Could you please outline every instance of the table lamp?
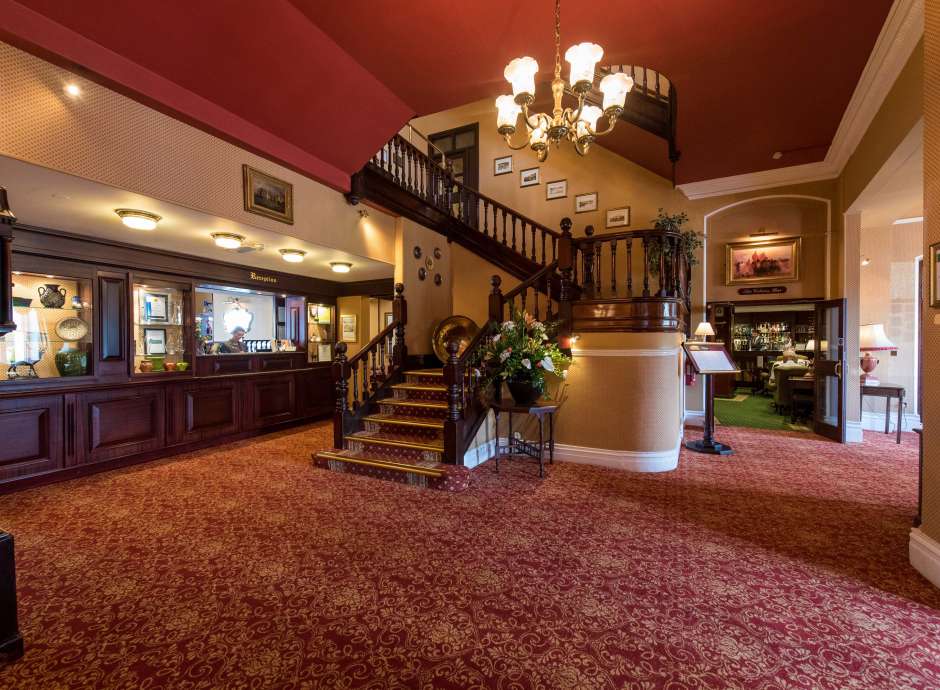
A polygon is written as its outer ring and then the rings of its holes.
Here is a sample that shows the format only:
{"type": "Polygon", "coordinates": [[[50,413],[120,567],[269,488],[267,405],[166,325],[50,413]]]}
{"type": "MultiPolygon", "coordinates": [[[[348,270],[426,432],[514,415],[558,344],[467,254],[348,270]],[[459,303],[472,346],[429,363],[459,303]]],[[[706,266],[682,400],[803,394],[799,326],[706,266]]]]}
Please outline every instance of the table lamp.
{"type": "Polygon", "coordinates": [[[706,342],[709,336],[714,336],[715,334],[713,327],[707,320],[699,323],[694,333],[696,337],[700,338],[702,342],[706,342]]]}
{"type": "Polygon", "coordinates": [[[897,346],[885,335],[884,324],[865,324],[860,327],[859,350],[865,353],[861,360],[861,368],[863,372],[861,379],[862,385],[879,385],[879,380],[872,374],[879,363],[878,359],[871,356],[871,352],[878,351],[897,351],[897,346]]]}

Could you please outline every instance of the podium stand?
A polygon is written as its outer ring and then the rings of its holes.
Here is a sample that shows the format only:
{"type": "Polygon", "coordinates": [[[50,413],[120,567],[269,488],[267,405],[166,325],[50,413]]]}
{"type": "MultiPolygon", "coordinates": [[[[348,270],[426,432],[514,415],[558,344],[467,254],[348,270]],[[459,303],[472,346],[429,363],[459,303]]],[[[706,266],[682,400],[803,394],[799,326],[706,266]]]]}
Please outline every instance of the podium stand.
{"type": "Polygon", "coordinates": [[[697,374],[702,375],[706,394],[704,437],[700,440],[687,441],[684,446],[690,450],[702,453],[727,456],[735,452],[727,445],[714,440],[714,384],[713,375],[718,374],[733,374],[740,371],[721,343],[687,342],[682,345],[697,374]]]}

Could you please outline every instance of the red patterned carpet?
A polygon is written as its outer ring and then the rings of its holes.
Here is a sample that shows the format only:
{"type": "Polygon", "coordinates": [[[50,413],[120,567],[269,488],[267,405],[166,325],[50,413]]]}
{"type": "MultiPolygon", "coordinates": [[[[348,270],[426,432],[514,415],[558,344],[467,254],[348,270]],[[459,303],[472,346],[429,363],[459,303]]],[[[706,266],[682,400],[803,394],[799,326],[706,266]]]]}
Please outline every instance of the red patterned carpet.
{"type": "Polygon", "coordinates": [[[309,454],[328,444],[328,428],[322,425],[0,498],[0,525],[16,536],[25,658],[0,672],[2,688],[493,688],[516,689],[725,688],[940,688],[940,593],[914,572],[907,563],[908,530],[915,507],[916,452],[912,433],[900,448],[876,433],[865,446],[846,448],[805,435],[721,427],[720,437],[740,451],[732,460],[685,454],[676,473],[639,476],[573,464],[555,465],[543,482],[523,460],[504,463],[496,476],[489,464],[474,472],[473,484],[462,494],[425,490],[312,468],[309,454]]]}

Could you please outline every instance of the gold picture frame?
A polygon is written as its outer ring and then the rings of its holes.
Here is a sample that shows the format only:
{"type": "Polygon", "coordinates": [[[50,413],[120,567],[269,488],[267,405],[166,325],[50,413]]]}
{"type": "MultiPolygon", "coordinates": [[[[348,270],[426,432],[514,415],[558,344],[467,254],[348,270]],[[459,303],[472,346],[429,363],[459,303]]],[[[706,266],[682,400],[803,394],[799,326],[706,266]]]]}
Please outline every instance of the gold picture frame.
{"type": "Polygon", "coordinates": [[[748,285],[794,282],[800,281],[800,266],[802,241],[800,237],[786,237],[754,242],[734,242],[726,244],[725,269],[726,285],[748,285]]]}
{"type": "Polygon", "coordinates": [[[940,260],[940,242],[930,245],[929,250],[929,269],[928,273],[929,277],[929,306],[932,308],[940,308],[940,284],[937,283],[940,278],[940,266],[937,265],[940,260]]]}
{"type": "Polygon", "coordinates": [[[353,314],[345,314],[340,316],[340,340],[343,342],[358,342],[358,330],[357,315],[353,314]]]}
{"type": "Polygon", "coordinates": [[[244,164],[243,169],[243,194],[245,211],[264,216],[293,226],[293,188],[292,184],[274,177],[244,164]]]}

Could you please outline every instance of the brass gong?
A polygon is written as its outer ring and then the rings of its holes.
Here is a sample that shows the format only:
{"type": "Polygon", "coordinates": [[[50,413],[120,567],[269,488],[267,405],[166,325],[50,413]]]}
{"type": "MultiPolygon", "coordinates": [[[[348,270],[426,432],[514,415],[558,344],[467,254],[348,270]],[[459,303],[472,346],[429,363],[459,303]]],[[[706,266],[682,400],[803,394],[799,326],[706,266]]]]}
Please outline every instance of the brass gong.
{"type": "Polygon", "coordinates": [[[446,346],[448,342],[455,341],[459,342],[458,356],[464,352],[479,331],[477,324],[471,319],[465,316],[455,315],[442,321],[435,329],[432,336],[432,345],[435,354],[441,362],[446,362],[448,357],[446,346]]]}

